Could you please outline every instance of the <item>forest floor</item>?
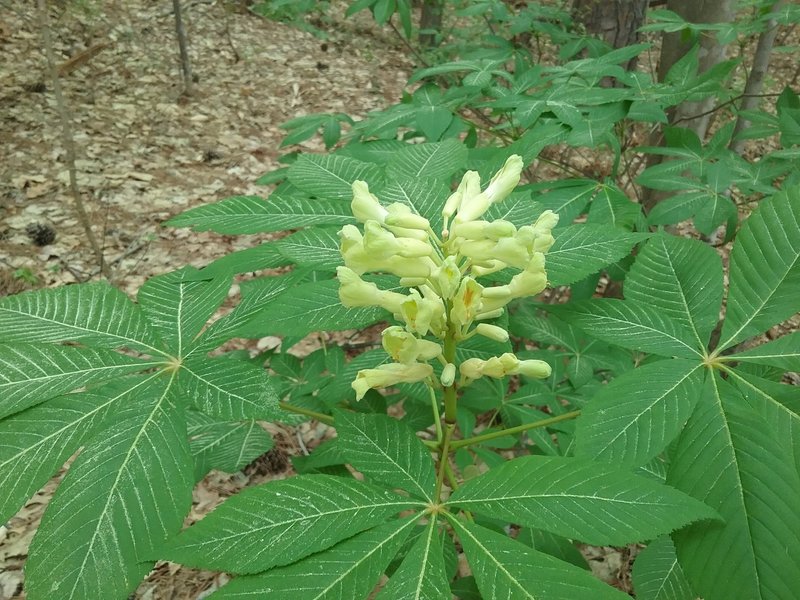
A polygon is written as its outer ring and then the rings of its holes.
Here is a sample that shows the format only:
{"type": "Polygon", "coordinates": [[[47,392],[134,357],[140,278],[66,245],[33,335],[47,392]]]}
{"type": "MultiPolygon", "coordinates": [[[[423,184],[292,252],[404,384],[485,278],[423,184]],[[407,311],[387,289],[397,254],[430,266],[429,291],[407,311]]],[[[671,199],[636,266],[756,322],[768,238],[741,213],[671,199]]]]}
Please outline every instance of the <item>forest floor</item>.
{"type": "MultiPolygon", "coordinates": [[[[67,70],[71,58],[96,53],[60,78],[72,117],[77,153],[77,182],[116,285],[132,296],[147,278],[189,264],[200,267],[232,251],[254,246],[265,236],[228,236],[161,227],[162,222],[187,209],[235,195],[267,195],[268,189],[254,185],[258,177],[280,166],[281,123],[298,116],[319,112],[343,112],[357,118],[398,100],[414,67],[413,57],[391,30],[378,28],[366,13],[344,19],[345,2],[332,2],[333,10],[319,25],[327,39],[243,11],[226,11],[222,2],[184,1],[192,64],[197,79],[192,96],[184,95],[170,3],[153,0],[107,0],[100,11],[91,11],[92,2],[55,2],[50,14],[57,63],[67,70]]],[[[99,278],[99,270],[71,199],[59,116],[47,74],[39,24],[32,0],[9,0],[0,7],[0,167],[0,296],[35,287],[48,287],[99,278]],[[53,243],[36,245],[32,227],[53,229],[53,243]]],[[[329,433],[324,426],[290,428],[269,425],[278,446],[242,472],[231,475],[213,471],[196,487],[189,525],[243,487],[292,474],[288,456],[303,452],[329,433]]],[[[8,524],[0,524],[0,600],[22,597],[23,568],[29,545],[44,510],[61,477],[52,479],[8,524]]],[[[159,563],[132,597],[143,600],[203,598],[228,580],[226,575],[199,571],[169,563],[159,563]]],[[[611,583],[628,590],[630,551],[587,547],[583,550],[595,572],[611,583]]],[[[795,64],[786,59],[780,79],[796,78],[795,64]]],[[[305,151],[323,151],[321,141],[313,140],[300,146],[305,151]]]]}

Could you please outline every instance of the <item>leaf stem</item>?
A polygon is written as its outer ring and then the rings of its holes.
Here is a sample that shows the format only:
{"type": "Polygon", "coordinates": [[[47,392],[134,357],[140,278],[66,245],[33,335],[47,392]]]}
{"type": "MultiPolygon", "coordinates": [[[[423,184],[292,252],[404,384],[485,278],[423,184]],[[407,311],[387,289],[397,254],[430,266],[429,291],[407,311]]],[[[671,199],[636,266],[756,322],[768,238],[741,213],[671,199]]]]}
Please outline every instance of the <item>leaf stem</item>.
{"type": "Polygon", "coordinates": [[[573,419],[577,417],[581,414],[580,410],[570,412],[550,418],[509,428],[455,441],[449,444],[451,450],[473,445],[510,435],[524,432],[531,429],[545,427],[559,422],[573,419]]]}
{"type": "Polygon", "coordinates": [[[440,410],[437,400],[434,388],[430,383],[428,387],[430,394],[431,405],[433,412],[435,428],[437,439],[437,446],[442,443],[443,436],[443,432],[441,423],[440,410]]]}
{"type": "Polygon", "coordinates": [[[441,500],[441,492],[444,479],[448,464],[450,448],[450,441],[456,425],[455,423],[446,423],[445,428],[444,437],[442,441],[439,454],[440,458],[439,468],[437,476],[435,492],[435,502],[438,504],[441,500]]]}
{"type": "Polygon", "coordinates": [[[280,408],[289,412],[300,414],[330,425],[333,425],[335,419],[331,416],[308,409],[293,405],[283,401],[279,402],[280,408]]]}

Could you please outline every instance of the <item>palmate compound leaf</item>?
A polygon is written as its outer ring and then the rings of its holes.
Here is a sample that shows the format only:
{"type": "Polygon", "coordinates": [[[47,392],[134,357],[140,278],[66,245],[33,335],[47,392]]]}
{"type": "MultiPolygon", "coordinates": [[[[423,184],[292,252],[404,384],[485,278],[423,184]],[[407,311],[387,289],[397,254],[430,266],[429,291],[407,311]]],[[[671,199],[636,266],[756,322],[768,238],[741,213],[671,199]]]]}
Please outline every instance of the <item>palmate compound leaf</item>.
{"type": "Polygon", "coordinates": [[[356,413],[341,411],[336,411],[335,416],[339,445],[347,462],[367,477],[390,487],[404,490],[416,497],[432,502],[435,488],[436,476],[431,453],[407,425],[386,415],[356,413]]]}
{"type": "Polygon", "coordinates": [[[632,233],[610,225],[588,224],[579,224],[560,228],[554,233],[556,240],[554,245],[546,254],[546,265],[548,277],[552,285],[568,285],[579,281],[628,255],[634,244],[648,237],[648,234],[632,233]]]}
{"type": "Polygon", "coordinates": [[[679,561],[695,591],[706,600],[741,598],[756,600],[794,600],[797,596],[797,583],[800,579],[800,559],[796,551],[800,544],[800,514],[797,510],[797,500],[800,496],[800,480],[791,451],[777,439],[772,425],[742,398],[734,387],[719,377],[710,378],[714,392],[702,397],[680,438],[674,443],[666,482],[704,502],[720,513],[725,522],[699,523],[673,534],[679,561]]]}
{"type": "Polygon", "coordinates": [[[13,343],[0,345],[0,418],[10,415],[88,384],[111,379],[157,366],[162,363],[156,361],[138,359],[112,351],[80,347],[40,344],[13,343]]]}
{"type": "Polygon", "coordinates": [[[712,330],[717,325],[723,293],[722,263],[720,257],[709,245],[698,241],[665,234],[652,236],[639,252],[625,279],[624,294],[626,300],[649,305],[690,331],[693,345],[697,348],[706,348],[712,330]]]}
{"type": "Polygon", "coordinates": [[[546,305],[542,307],[571,324],[604,341],[630,349],[657,354],[661,356],[701,359],[701,348],[695,345],[691,331],[686,325],[671,319],[662,311],[648,303],[614,299],[590,299],[559,305],[546,305]]]}
{"type": "Polygon", "coordinates": [[[696,596],[693,592],[678,561],[674,545],[670,537],[664,536],[648,544],[646,548],[637,555],[633,567],[632,578],[637,600],[695,600],[696,596]]]}
{"type": "Polygon", "coordinates": [[[237,598],[256,598],[260,600],[361,600],[367,598],[389,563],[399,550],[418,520],[418,515],[406,519],[394,520],[363,532],[323,551],[290,565],[273,569],[262,574],[238,577],[211,596],[212,600],[223,600],[237,598]]]}
{"type": "Polygon", "coordinates": [[[205,324],[227,296],[231,282],[231,278],[226,276],[204,281],[184,280],[184,275],[191,277],[197,275],[197,270],[191,267],[186,267],[180,270],[148,279],[138,291],[137,299],[149,321],[155,327],[174,355],[184,357],[205,324]]]}
{"type": "Polygon", "coordinates": [[[235,473],[272,448],[273,440],[264,428],[254,420],[235,422],[220,422],[198,411],[187,411],[186,416],[190,450],[194,463],[194,475],[197,482],[213,469],[229,473],[235,473]]]}
{"type": "Polygon", "coordinates": [[[247,489],[228,500],[201,521],[170,540],[158,553],[158,557],[196,567],[245,574],[250,574],[288,564],[329,547],[338,542],[384,521],[390,516],[408,508],[423,507],[421,503],[352,479],[323,475],[303,475],[247,489]]]}
{"type": "Polygon", "coordinates": [[[86,392],[67,395],[52,399],[47,404],[34,407],[0,421],[0,489],[4,490],[0,496],[0,522],[5,523],[56,472],[110,414],[119,398],[113,395],[109,397],[86,392]]]}
{"type": "Polygon", "coordinates": [[[119,290],[104,283],[90,283],[32,291],[0,299],[0,342],[6,343],[19,342],[54,342],[73,341],[103,348],[129,347],[151,354],[163,354],[161,344],[139,307],[133,303],[119,290]]]}
{"type": "Polygon", "coordinates": [[[209,358],[196,356],[184,361],[179,372],[179,384],[188,399],[200,410],[209,415],[228,421],[247,419],[280,420],[281,410],[278,405],[278,396],[264,368],[252,363],[231,358],[209,358]]]}
{"type": "Polygon", "coordinates": [[[595,545],[620,545],[654,538],[698,520],[718,518],[717,514],[702,503],[674,489],[608,465],[578,458],[527,456],[512,460],[466,483],[452,494],[447,503],[463,509],[525,526],[537,528],[595,545]]]}
{"type": "Polygon", "coordinates": [[[445,590],[449,590],[449,579],[447,575],[437,519],[431,519],[423,532],[417,539],[399,567],[392,575],[389,581],[377,596],[375,600],[439,600],[450,597],[445,590]]]}
{"type": "Polygon", "coordinates": [[[484,600],[622,600],[628,596],[598,580],[585,570],[528,547],[504,535],[477,525],[463,522],[451,517],[450,520],[460,540],[471,569],[484,600]]]}
{"type": "Polygon", "coordinates": [[[201,206],[186,211],[167,221],[166,225],[177,227],[192,227],[194,231],[214,231],[218,233],[235,235],[273,232],[314,225],[342,225],[355,222],[348,204],[340,200],[314,199],[274,193],[266,200],[253,196],[238,196],[229,198],[213,204],[201,206]]]}
{"type": "Polygon", "coordinates": [[[719,349],[724,349],[763,331],[798,312],[800,293],[800,186],[795,186],[763,200],[741,228],[730,256],[730,284],[725,321],[721,333],[719,349]]]}
{"type": "Polygon", "coordinates": [[[705,370],[699,362],[675,359],[647,364],[617,377],[599,391],[583,409],[577,422],[575,454],[624,467],[642,466],[658,455],[678,435],[690,416],[702,392],[705,370]]]}
{"type": "Polygon", "coordinates": [[[192,471],[183,412],[179,405],[173,379],[163,375],[155,375],[147,379],[124,380],[117,383],[124,393],[112,423],[87,442],[68,472],[49,505],[32,543],[26,569],[26,591],[31,600],[125,599],[153,565],[146,560],[164,540],[178,531],[191,505],[192,471]]]}

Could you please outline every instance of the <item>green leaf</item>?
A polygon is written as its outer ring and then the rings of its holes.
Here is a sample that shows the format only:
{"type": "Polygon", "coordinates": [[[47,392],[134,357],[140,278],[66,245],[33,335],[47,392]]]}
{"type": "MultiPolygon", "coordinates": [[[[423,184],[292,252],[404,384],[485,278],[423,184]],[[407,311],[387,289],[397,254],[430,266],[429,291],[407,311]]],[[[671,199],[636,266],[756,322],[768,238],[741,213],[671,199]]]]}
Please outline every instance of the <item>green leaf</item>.
{"type": "Polygon", "coordinates": [[[256,337],[272,334],[281,334],[301,337],[314,331],[351,329],[365,326],[384,318],[386,312],[379,308],[370,307],[360,308],[346,308],[341,304],[338,294],[339,285],[336,279],[327,280],[302,284],[290,289],[276,297],[247,324],[248,337],[256,337]]]}
{"type": "Polygon", "coordinates": [[[701,363],[677,359],[648,364],[621,375],[602,388],[583,408],[577,423],[575,456],[591,457],[624,467],[642,466],[658,455],[678,435],[689,418],[702,392],[705,373],[701,363]]]}
{"type": "Polygon", "coordinates": [[[409,179],[404,177],[389,181],[381,193],[381,200],[388,203],[398,202],[407,205],[416,213],[428,219],[434,231],[440,232],[442,227],[442,208],[451,191],[440,181],[433,179],[409,179]]]}
{"type": "Polygon", "coordinates": [[[273,242],[266,242],[256,246],[232,252],[210,263],[204,267],[193,276],[186,275],[185,279],[209,280],[218,277],[277,268],[288,265],[291,261],[284,257],[273,242]]]}
{"type": "Polygon", "coordinates": [[[800,372],[800,332],[796,331],[751,349],[734,354],[735,360],[771,366],[787,371],[800,372]]]}
{"type": "Polygon", "coordinates": [[[201,479],[213,469],[229,473],[235,473],[272,448],[273,442],[269,434],[254,420],[239,422],[219,422],[197,411],[187,411],[187,420],[190,451],[194,462],[194,473],[196,481],[201,479]]]}
{"type": "Polygon", "coordinates": [[[273,232],[313,225],[342,225],[355,222],[348,204],[339,200],[311,199],[299,196],[282,196],[274,192],[267,200],[253,196],[242,196],[232,197],[213,204],[200,206],[186,211],[167,221],[166,225],[176,227],[192,227],[194,231],[213,231],[219,233],[236,235],[273,232]]]}
{"type": "Polygon", "coordinates": [[[449,578],[446,573],[442,545],[439,539],[438,525],[437,520],[431,518],[423,534],[419,536],[398,569],[394,573],[389,581],[377,596],[375,600],[441,600],[443,591],[449,589],[449,578]]]}
{"type": "Polygon", "coordinates": [[[313,227],[305,229],[281,239],[275,243],[276,248],[285,256],[298,265],[332,270],[344,262],[339,248],[340,241],[338,235],[339,227],[334,228],[326,227],[313,227]]]}
{"type": "Polygon", "coordinates": [[[116,399],[89,393],[79,393],[55,398],[45,405],[32,408],[0,421],[0,489],[4,490],[0,497],[0,522],[6,523],[37,490],[42,487],[110,414],[116,399]]]}
{"type": "Polygon", "coordinates": [[[451,111],[447,108],[443,106],[424,105],[419,107],[416,112],[416,119],[417,125],[421,131],[430,142],[437,142],[453,121],[454,117],[451,111]]]}
{"type": "Polygon", "coordinates": [[[609,299],[594,299],[574,302],[563,305],[548,305],[543,307],[560,318],[600,339],[623,347],[670,357],[697,358],[702,356],[699,350],[695,348],[691,331],[680,323],[672,320],[659,309],[650,305],[625,300],[609,299]]]}
{"type": "Polygon", "coordinates": [[[697,212],[697,208],[708,196],[708,192],[704,190],[700,191],[691,191],[660,200],[647,216],[647,222],[651,225],[661,225],[676,224],[690,218],[697,212]]]}
{"type": "Polygon", "coordinates": [[[78,341],[83,343],[107,348],[130,347],[156,354],[161,354],[157,338],[140,310],[120,291],[104,283],[90,283],[28,292],[0,299],[0,342],[47,342],[78,341]]]}
{"type": "Polygon", "coordinates": [[[537,201],[541,203],[546,209],[554,210],[560,217],[559,223],[562,227],[571,223],[576,217],[582,213],[589,202],[597,192],[597,182],[593,180],[581,179],[574,179],[559,182],[559,187],[537,197],[537,201]]]}
{"type": "Polygon", "coordinates": [[[632,578],[637,600],[695,600],[696,596],[693,592],[678,562],[674,545],[670,537],[664,536],[652,542],[636,556],[632,572],[632,578]]]}
{"type": "Polygon", "coordinates": [[[231,284],[231,277],[222,277],[208,281],[183,281],[183,273],[191,275],[197,272],[195,268],[187,267],[181,270],[148,279],[138,291],[137,300],[150,321],[171,350],[179,357],[183,357],[191,346],[205,324],[226,298],[231,284]]]}
{"type": "Polygon", "coordinates": [[[324,475],[303,475],[250,488],[229,499],[209,515],[168,542],[158,554],[163,558],[191,566],[235,573],[255,573],[291,563],[312,553],[323,550],[342,540],[382,522],[391,515],[422,504],[355,480],[324,475]]]}
{"type": "MultiPolygon", "coordinates": [[[[427,178],[432,179],[446,179],[466,166],[467,158],[467,149],[459,140],[449,139],[442,142],[418,144],[410,144],[397,152],[387,167],[387,173],[394,178],[405,179],[427,178]]],[[[440,199],[442,206],[445,198],[440,199]]]]}
{"type": "Polygon", "coordinates": [[[451,517],[450,521],[458,535],[478,586],[484,600],[602,600],[622,600],[628,596],[598,580],[585,570],[532,549],[503,535],[477,525],[463,522],[451,517]]]}
{"type": "Polygon", "coordinates": [[[296,269],[286,274],[275,276],[269,276],[240,283],[243,298],[233,310],[213,323],[202,333],[197,343],[198,348],[194,351],[199,353],[201,349],[210,350],[233,337],[248,337],[250,334],[247,328],[247,323],[264,310],[271,300],[288,289],[303,281],[307,275],[305,271],[296,269]]]}
{"type": "Polygon", "coordinates": [[[558,229],[555,233],[555,243],[546,256],[547,273],[552,285],[567,285],[576,282],[625,257],[636,243],[647,238],[649,234],[633,233],[608,225],[591,225],[579,224],[558,229]]]}
{"type": "Polygon", "coordinates": [[[766,420],[775,439],[784,446],[785,450],[794,457],[795,467],[800,471],[800,387],[776,382],[749,374],[733,370],[729,371],[730,379],[736,386],[748,404],[766,420]]]}
{"type": "Polygon", "coordinates": [[[763,331],[798,312],[800,293],[800,187],[795,187],[763,200],[741,228],[730,256],[730,285],[726,316],[721,335],[720,351],[740,341],[763,331]]]}
{"type": "Polygon", "coordinates": [[[622,545],[635,541],[647,540],[681,527],[695,520],[716,518],[716,513],[700,502],[675,490],[609,465],[576,458],[528,456],[512,460],[466,483],[453,493],[446,504],[525,526],[537,528],[595,545],[622,545]]]}
{"type": "Polygon", "coordinates": [[[383,182],[382,169],[375,165],[359,161],[350,157],[333,154],[318,155],[310,154],[301,154],[289,169],[289,181],[300,190],[319,198],[339,200],[351,200],[353,196],[352,183],[357,180],[362,180],[368,183],[373,193],[379,189],[383,182]]]}
{"type": "Polygon", "coordinates": [[[159,366],[159,362],[138,359],[112,351],[80,347],[55,345],[14,343],[10,344],[0,344],[0,417],[7,416],[83,386],[159,366]]]}
{"type": "Polygon", "coordinates": [[[649,240],[640,251],[625,280],[624,293],[626,299],[643,305],[647,304],[691,331],[691,337],[696,348],[706,348],[711,332],[718,323],[723,291],[722,263],[718,254],[708,245],[698,241],[669,235],[656,235],[649,240]]]}
{"type": "Polygon", "coordinates": [[[179,373],[179,382],[185,394],[198,409],[209,415],[225,420],[235,421],[243,419],[280,420],[282,412],[278,405],[278,397],[270,379],[263,368],[249,362],[228,358],[209,358],[197,356],[182,363],[179,373]]]}
{"type": "Polygon", "coordinates": [[[530,528],[522,528],[519,532],[516,539],[521,542],[540,552],[544,553],[589,571],[590,567],[586,560],[580,551],[571,540],[542,530],[530,528]]]}
{"type": "Polygon", "coordinates": [[[639,204],[632,202],[624,192],[614,185],[601,185],[592,201],[587,222],[592,223],[606,223],[624,229],[632,229],[636,222],[641,217],[641,209],[639,204]]]}
{"type": "Polygon", "coordinates": [[[223,600],[227,598],[255,598],[267,600],[276,600],[300,597],[304,600],[334,600],[366,598],[373,589],[384,570],[405,541],[419,517],[392,521],[361,533],[326,550],[288,566],[271,570],[265,573],[236,579],[211,596],[213,600],[223,600]]]}
{"type": "Polygon", "coordinates": [[[436,477],[431,453],[407,425],[386,415],[356,413],[337,411],[334,416],[341,449],[347,462],[367,477],[387,486],[404,490],[417,497],[433,502],[436,477]]]}
{"type": "Polygon", "coordinates": [[[157,376],[126,389],[127,394],[110,427],[97,434],[86,446],[72,465],[46,510],[32,543],[26,569],[26,590],[30,598],[57,598],[67,600],[94,598],[125,599],[152,568],[152,562],[143,562],[165,539],[178,531],[191,505],[192,469],[183,414],[176,403],[174,382],[157,376]]]}
{"type": "Polygon", "coordinates": [[[773,429],[763,417],[746,403],[732,386],[718,377],[713,377],[714,393],[702,398],[672,452],[667,482],[701,500],[719,512],[725,522],[696,524],[674,535],[679,561],[696,592],[706,600],[718,600],[734,598],[792,600],[796,595],[795,582],[800,580],[800,561],[793,549],[800,546],[800,515],[796,509],[796,500],[800,495],[800,478],[788,450],[776,440],[773,429]]]}

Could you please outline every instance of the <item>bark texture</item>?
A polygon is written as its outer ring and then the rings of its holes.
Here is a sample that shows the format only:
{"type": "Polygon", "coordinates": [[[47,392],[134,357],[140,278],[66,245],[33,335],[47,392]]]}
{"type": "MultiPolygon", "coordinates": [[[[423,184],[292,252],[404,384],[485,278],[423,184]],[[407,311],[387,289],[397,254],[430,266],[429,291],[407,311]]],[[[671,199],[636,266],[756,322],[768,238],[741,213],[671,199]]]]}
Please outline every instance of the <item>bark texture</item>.
{"type": "Polygon", "coordinates": [[[432,30],[431,34],[420,32],[419,37],[419,43],[424,46],[432,47],[438,44],[439,37],[438,33],[442,31],[443,5],[443,0],[424,0],[422,4],[420,18],[420,30],[432,30]]]}
{"type": "MultiPolygon", "coordinates": [[[[572,11],[573,18],[584,25],[588,33],[597,35],[614,48],[620,48],[637,43],[640,37],[637,29],[644,24],[645,14],[650,0],[573,0],[572,11]]],[[[634,69],[636,62],[636,57],[627,64],[627,69],[634,69]]]]}
{"type": "MultiPolygon", "coordinates": [[[[668,0],[667,7],[692,23],[728,23],[734,19],[734,0],[668,0]]],[[[698,102],[685,102],[676,107],[671,122],[681,121],[681,126],[692,129],[701,140],[706,136],[711,116],[710,111],[714,106],[716,100],[713,96],[698,102]]],[[[691,49],[693,41],[684,39],[680,32],[664,34],[658,70],[659,81],[663,81],[666,74],[673,65],[691,49]]],[[[703,32],[700,38],[699,61],[699,73],[703,73],[725,59],[725,46],[720,45],[713,32],[703,32]]]]}

